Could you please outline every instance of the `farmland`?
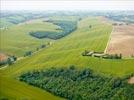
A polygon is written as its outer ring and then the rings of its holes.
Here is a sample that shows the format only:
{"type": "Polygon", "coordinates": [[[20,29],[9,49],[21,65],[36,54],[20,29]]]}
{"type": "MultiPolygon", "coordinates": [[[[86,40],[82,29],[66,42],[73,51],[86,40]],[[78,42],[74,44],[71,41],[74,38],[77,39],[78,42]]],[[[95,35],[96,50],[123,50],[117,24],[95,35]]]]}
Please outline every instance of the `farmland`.
{"type": "MultiPolygon", "coordinates": [[[[103,20],[99,17],[86,17],[79,21],[78,22],[77,29],[66,36],[59,39],[55,41],[51,39],[43,38],[45,39],[38,39],[33,37],[28,34],[31,31],[41,31],[39,30],[46,31],[59,31],[55,29],[60,27],[58,26],[48,22],[42,22],[41,19],[35,20],[27,24],[16,25],[11,27],[7,30],[2,30],[1,34],[4,39],[1,41],[8,41],[6,42],[2,42],[2,51],[3,51],[20,56],[22,56],[25,51],[30,50],[35,50],[35,48],[39,46],[43,43],[44,44],[51,41],[55,43],[37,53],[24,59],[18,61],[14,64],[4,69],[0,70],[0,80],[2,81],[0,84],[2,88],[1,87],[0,93],[2,94],[0,98],[5,97],[10,98],[12,100],[16,99],[18,100],[25,99],[32,100],[30,99],[37,100],[38,100],[40,96],[40,100],[48,100],[58,100],[63,98],[61,98],[53,95],[44,90],[27,84],[18,80],[18,77],[24,73],[29,72],[27,71],[39,70],[43,69],[44,70],[50,68],[50,67],[63,68],[69,67],[71,65],[75,65],[80,71],[84,68],[89,68],[95,72],[96,74],[111,77],[111,76],[116,78],[119,77],[124,77],[128,75],[133,74],[134,70],[134,60],[132,59],[121,59],[119,60],[103,59],[91,57],[86,57],[82,56],[82,52],[85,50],[92,50],[100,52],[103,52],[105,49],[111,33],[112,29],[113,28],[111,23],[106,21],[101,21],[103,20]],[[12,34],[9,38],[5,38],[10,34],[12,34]],[[18,37],[16,38],[14,40],[14,37],[18,37]],[[88,27],[91,26],[93,27],[88,27]]],[[[56,17],[52,17],[53,19],[56,17]]]]}
{"type": "Polygon", "coordinates": [[[58,31],[54,29],[58,28],[59,27],[50,23],[45,22],[41,22],[43,21],[39,19],[37,20],[33,20],[32,22],[28,23],[29,22],[22,24],[21,24],[14,26],[9,27],[7,30],[1,30],[1,34],[0,32],[1,38],[1,46],[0,50],[5,53],[12,55],[21,56],[23,56],[25,52],[31,50],[31,51],[35,51],[37,47],[39,47],[44,44],[46,44],[50,41],[52,40],[48,39],[40,39],[40,40],[36,38],[30,36],[29,33],[29,32],[34,31],[39,31],[37,30],[44,31],[58,31]],[[14,40],[14,37],[18,37],[16,38],[14,40]]]}
{"type": "Polygon", "coordinates": [[[134,33],[133,35],[134,25],[132,24],[128,24],[130,25],[122,25],[118,26],[120,25],[113,26],[114,28],[113,27],[113,32],[111,33],[111,37],[110,37],[111,39],[109,45],[107,49],[107,53],[117,53],[117,54],[121,53],[123,56],[128,57],[132,57],[134,54],[134,45],[132,44],[134,41],[134,33]]]}

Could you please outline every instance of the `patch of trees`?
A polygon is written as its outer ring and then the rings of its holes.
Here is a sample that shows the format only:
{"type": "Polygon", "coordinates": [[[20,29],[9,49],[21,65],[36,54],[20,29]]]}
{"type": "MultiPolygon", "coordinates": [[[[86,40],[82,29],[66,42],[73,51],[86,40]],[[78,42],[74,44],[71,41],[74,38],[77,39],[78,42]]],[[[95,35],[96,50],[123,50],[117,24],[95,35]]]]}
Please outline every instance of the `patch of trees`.
{"type": "Polygon", "coordinates": [[[133,100],[134,96],[134,90],[133,92],[134,86],[134,85],[127,84],[127,81],[125,81],[129,78],[119,78],[110,76],[108,77],[99,75],[95,73],[90,69],[85,69],[77,70],[75,66],[71,66],[68,68],[52,68],[45,70],[36,70],[22,74],[19,78],[19,80],[27,83],[34,86],[38,87],[54,94],[55,95],[66,98],[69,100],[122,100],[122,98],[125,100],[133,100]]]}
{"type": "Polygon", "coordinates": [[[31,56],[33,52],[31,51],[27,51],[24,55],[24,57],[29,56],[31,56]]]}
{"type": "MultiPolygon", "coordinates": [[[[61,27],[60,29],[62,31],[57,32],[49,31],[41,31],[31,32],[29,33],[30,35],[40,39],[42,38],[46,38],[55,39],[55,40],[63,37],[67,35],[75,30],[76,30],[77,26],[77,22],[71,21],[59,21],[49,20],[46,22],[50,22],[61,27]]],[[[59,29],[60,28],[56,29],[57,30],[59,30],[59,29]]]]}

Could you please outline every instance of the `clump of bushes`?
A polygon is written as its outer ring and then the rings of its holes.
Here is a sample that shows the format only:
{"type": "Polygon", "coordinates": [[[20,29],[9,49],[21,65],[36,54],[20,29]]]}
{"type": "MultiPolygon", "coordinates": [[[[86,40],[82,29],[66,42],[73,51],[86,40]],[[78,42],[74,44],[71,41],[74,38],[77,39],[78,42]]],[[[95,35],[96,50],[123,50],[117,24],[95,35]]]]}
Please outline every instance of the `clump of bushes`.
{"type": "Polygon", "coordinates": [[[47,45],[43,44],[41,46],[36,48],[36,51],[40,51],[38,50],[45,48],[46,46],[47,45]]]}
{"type": "Polygon", "coordinates": [[[27,51],[24,55],[24,57],[29,56],[31,56],[33,52],[31,51],[27,51]]]}
{"type": "Polygon", "coordinates": [[[10,56],[7,60],[7,64],[10,65],[14,63],[17,59],[17,57],[15,56],[10,56]]]}
{"type": "MultiPolygon", "coordinates": [[[[35,52],[28,50],[30,51],[26,51],[24,55],[24,57],[30,56],[35,52]]],[[[47,45],[43,44],[41,46],[36,48],[36,51],[40,51],[38,50],[45,48],[46,46],[47,45]]]]}
{"type": "Polygon", "coordinates": [[[99,52],[89,51],[85,50],[82,54],[82,56],[89,56],[101,58],[108,59],[122,59],[122,54],[106,54],[103,52],[99,52]]]}
{"type": "MultiPolygon", "coordinates": [[[[64,20],[60,21],[53,20],[49,20],[46,22],[50,22],[61,27],[60,29],[61,31],[60,32],[46,31],[41,31],[31,32],[29,33],[30,35],[40,39],[42,38],[46,38],[55,39],[55,40],[61,38],[74,31],[75,29],[76,31],[77,26],[77,22],[73,21],[62,21],[64,20]]],[[[59,28],[58,29],[59,31],[59,28]]]]}
{"type": "Polygon", "coordinates": [[[68,68],[52,68],[45,70],[36,70],[22,74],[19,78],[20,81],[23,81],[31,85],[38,87],[61,97],[67,98],[69,100],[122,100],[123,97],[124,99],[125,100],[132,100],[134,97],[134,91],[131,90],[134,89],[134,85],[127,84],[127,78],[123,78],[109,77],[99,75],[95,73],[90,69],[83,69],[79,70],[74,66],[72,66],[68,68]]]}
{"type": "Polygon", "coordinates": [[[44,43],[43,46],[42,44],[40,48],[45,48],[46,46],[44,43]]]}
{"type": "Polygon", "coordinates": [[[122,54],[117,55],[119,54],[106,54],[106,55],[101,58],[110,59],[122,59],[122,54]]]}
{"type": "Polygon", "coordinates": [[[14,63],[17,59],[17,57],[13,55],[14,56],[8,56],[8,58],[2,61],[0,61],[0,66],[5,65],[10,65],[14,63]]]}

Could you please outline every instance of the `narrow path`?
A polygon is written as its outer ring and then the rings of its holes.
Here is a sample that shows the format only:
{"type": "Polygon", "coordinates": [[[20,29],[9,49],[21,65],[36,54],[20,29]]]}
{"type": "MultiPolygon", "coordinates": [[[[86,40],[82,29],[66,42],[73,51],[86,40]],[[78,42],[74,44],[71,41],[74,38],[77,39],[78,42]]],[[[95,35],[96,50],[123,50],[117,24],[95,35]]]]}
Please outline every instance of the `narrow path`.
{"type": "Polygon", "coordinates": [[[112,30],[109,37],[106,47],[104,51],[105,55],[107,53],[107,49],[111,40],[111,36],[114,30],[114,27],[112,25],[112,30]]]}

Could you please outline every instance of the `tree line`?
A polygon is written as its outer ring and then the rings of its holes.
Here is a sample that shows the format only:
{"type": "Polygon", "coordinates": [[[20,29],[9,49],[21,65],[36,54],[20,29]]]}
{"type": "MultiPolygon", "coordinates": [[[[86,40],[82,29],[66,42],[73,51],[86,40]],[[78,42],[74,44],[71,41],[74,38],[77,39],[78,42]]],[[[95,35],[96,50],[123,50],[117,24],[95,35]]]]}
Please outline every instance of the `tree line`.
{"type": "MultiPolygon", "coordinates": [[[[17,62],[18,57],[14,55],[8,55],[7,59],[3,60],[0,61],[0,66],[7,65],[12,65],[16,60],[17,62]]],[[[49,41],[47,45],[45,44],[40,45],[42,46],[36,48],[36,51],[40,51],[38,50],[45,48],[48,44],[49,45],[51,45],[51,41],[50,43],[49,41]]],[[[34,53],[33,51],[29,50],[30,51],[26,51],[23,56],[25,57],[30,56],[34,53]]]]}

